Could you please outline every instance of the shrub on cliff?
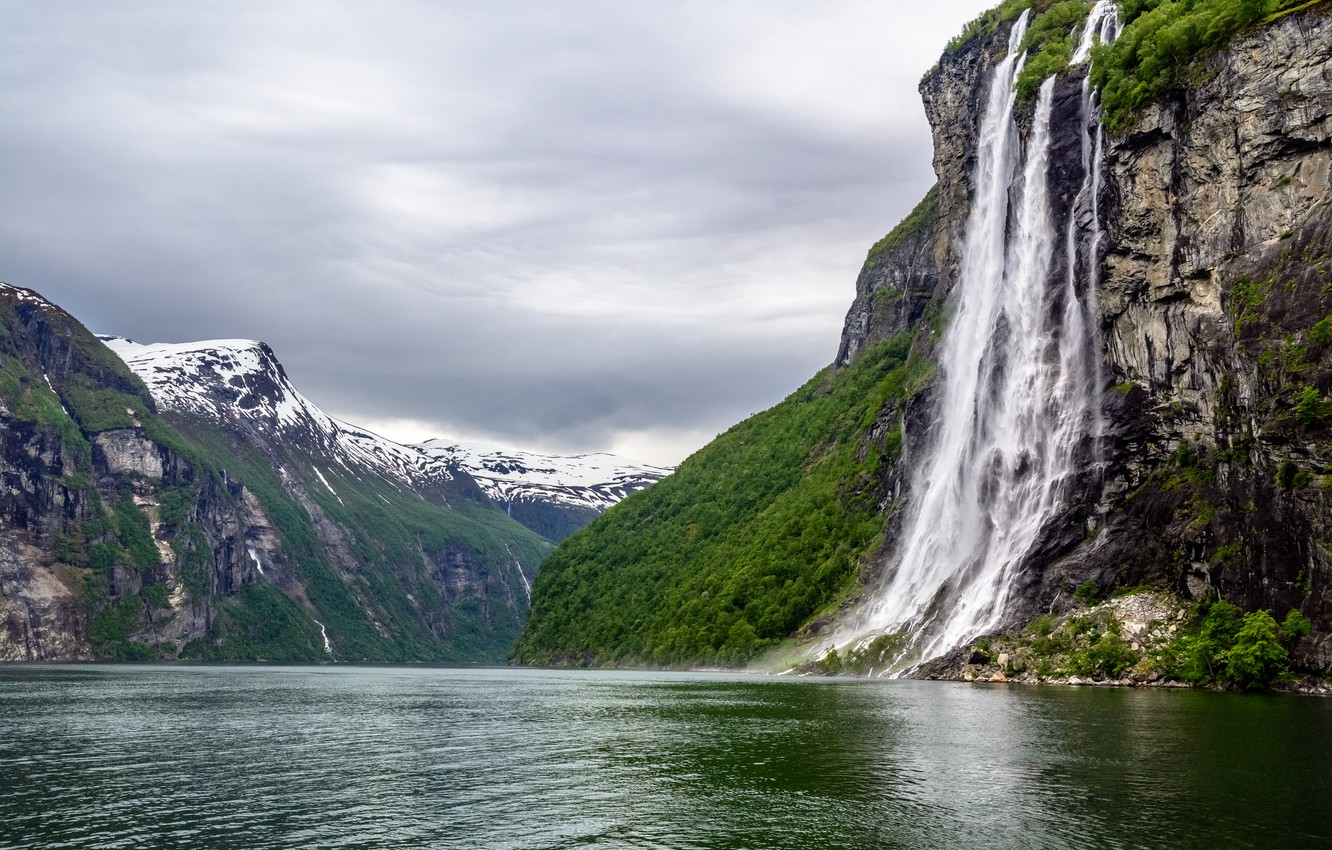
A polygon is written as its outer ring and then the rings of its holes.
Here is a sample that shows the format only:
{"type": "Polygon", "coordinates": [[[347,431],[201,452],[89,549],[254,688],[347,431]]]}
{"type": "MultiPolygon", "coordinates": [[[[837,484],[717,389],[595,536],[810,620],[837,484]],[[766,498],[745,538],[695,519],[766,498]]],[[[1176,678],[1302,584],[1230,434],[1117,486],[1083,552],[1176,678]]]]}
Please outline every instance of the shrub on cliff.
{"type": "Polygon", "coordinates": [[[1226,675],[1233,683],[1246,690],[1266,687],[1287,672],[1288,653],[1278,640],[1278,626],[1269,611],[1261,610],[1246,615],[1227,656],[1226,675]]]}
{"type": "Polygon", "coordinates": [[[923,198],[899,224],[870,248],[863,266],[867,268],[872,266],[887,252],[897,248],[911,238],[922,232],[930,223],[938,206],[939,188],[937,182],[923,198]]]}
{"type": "Polygon", "coordinates": [[[1076,48],[1075,28],[1087,19],[1090,5],[1086,0],[1063,0],[1042,12],[1032,20],[1021,46],[1023,52],[1036,51],[1028,56],[1025,66],[1015,82],[1019,102],[1028,102],[1034,98],[1042,83],[1051,76],[1059,73],[1068,67],[1076,48]]]}
{"type": "Polygon", "coordinates": [[[1311,625],[1308,619],[1297,610],[1290,610],[1283,622],[1281,629],[1283,639],[1287,644],[1292,644],[1301,638],[1309,635],[1311,631],[1311,625]]]}
{"type": "Polygon", "coordinates": [[[993,36],[1001,24],[1018,18],[1022,12],[1032,7],[1032,0],[1005,0],[997,6],[981,14],[968,23],[958,35],[946,47],[946,54],[953,54],[958,52],[975,37],[980,35],[993,36]]]}
{"type": "Polygon", "coordinates": [[[1323,420],[1332,410],[1332,400],[1324,399],[1320,391],[1315,387],[1306,385],[1303,389],[1293,408],[1296,418],[1300,424],[1306,427],[1310,427],[1320,424],[1323,420]]]}
{"type": "Polygon", "coordinates": [[[1198,684],[1204,684],[1215,680],[1224,670],[1226,652],[1233,642],[1240,627],[1242,612],[1238,607],[1221,599],[1214,603],[1207,612],[1196,635],[1184,638],[1183,665],[1180,678],[1198,684]]]}
{"type": "Polygon", "coordinates": [[[1113,622],[1102,631],[1090,633],[1085,646],[1071,656],[1069,665],[1072,672],[1079,676],[1118,679],[1139,660],[1139,654],[1120,633],[1117,624],[1113,622]]]}
{"type": "Polygon", "coordinates": [[[1157,100],[1172,88],[1183,84],[1186,71],[1198,59],[1225,47],[1236,34],[1249,26],[1313,4],[1305,0],[1121,0],[1119,7],[1125,26],[1115,42],[1093,48],[1092,83],[1101,89],[1104,120],[1112,129],[1123,130],[1137,110],[1157,100]]]}
{"type": "Polygon", "coordinates": [[[1245,690],[1265,689],[1288,674],[1289,647],[1308,633],[1308,621],[1297,611],[1291,610],[1280,627],[1269,610],[1258,610],[1244,615],[1236,605],[1220,600],[1209,608],[1196,634],[1182,637],[1182,664],[1178,673],[1181,679],[1197,684],[1228,683],[1245,690]]]}

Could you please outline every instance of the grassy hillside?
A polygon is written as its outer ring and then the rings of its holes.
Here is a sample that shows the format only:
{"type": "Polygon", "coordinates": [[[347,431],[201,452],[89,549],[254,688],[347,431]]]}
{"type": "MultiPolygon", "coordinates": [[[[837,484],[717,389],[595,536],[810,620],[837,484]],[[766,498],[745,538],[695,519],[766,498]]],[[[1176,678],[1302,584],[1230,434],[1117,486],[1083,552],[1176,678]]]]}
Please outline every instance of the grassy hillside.
{"type": "Polygon", "coordinates": [[[0,600],[33,630],[101,659],[142,660],[176,657],[215,660],[325,661],[323,623],[338,661],[501,661],[518,635],[527,605],[525,585],[550,545],[489,503],[466,476],[439,485],[450,506],[444,508],[372,474],[325,466],[321,481],[310,456],[295,446],[266,443],[263,451],[237,433],[193,418],[158,414],[147,390],[122,361],[68,314],[27,291],[0,288],[0,480],[0,528],[15,581],[0,589],[0,600]],[[279,542],[271,557],[285,569],[254,576],[248,550],[255,541],[245,490],[253,494],[279,542]],[[108,459],[111,444],[124,446],[143,463],[133,470],[108,459]],[[59,584],[62,607],[29,613],[39,607],[53,584],[59,584]]]}
{"type": "Polygon", "coordinates": [[[546,560],[536,582],[529,620],[512,657],[523,663],[692,665],[740,663],[786,637],[838,601],[854,586],[860,559],[876,547],[883,529],[883,480],[901,451],[901,428],[881,418],[881,410],[894,410],[931,375],[931,363],[912,352],[913,336],[909,330],[870,349],[849,367],[826,369],[778,405],[728,430],[650,489],[633,495],[565,542],[546,560]]]}
{"type": "MultiPolygon", "coordinates": [[[[221,478],[220,471],[206,463],[201,452],[156,416],[150,395],[122,361],[67,314],[22,291],[6,290],[0,301],[0,400],[6,433],[0,462],[15,498],[4,507],[14,535],[41,548],[75,593],[73,619],[80,624],[95,658],[139,661],[173,655],[178,648],[169,642],[150,644],[154,630],[169,610],[166,571],[152,534],[150,515],[134,497],[163,487],[164,502],[184,512],[209,479],[221,478]],[[147,438],[173,449],[187,464],[192,481],[148,482],[134,474],[112,474],[94,462],[93,441],[101,432],[138,427],[147,438]]],[[[315,628],[290,600],[262,600],[255,609],[251,593],[220,602],[219,630],[232,620],[264,619],[266,636],[280,636],[281,656],[290,660],[313,659],[317,641],[299,641],[300,623],[315,628]]],[[[171,542],[180,547],[190,600],[202,602],[207,592],[206,572],[213,567],[213,555],[198,530],[171,542]]],[[[278,649],[265,641],[257,652],[278,649]]]]}

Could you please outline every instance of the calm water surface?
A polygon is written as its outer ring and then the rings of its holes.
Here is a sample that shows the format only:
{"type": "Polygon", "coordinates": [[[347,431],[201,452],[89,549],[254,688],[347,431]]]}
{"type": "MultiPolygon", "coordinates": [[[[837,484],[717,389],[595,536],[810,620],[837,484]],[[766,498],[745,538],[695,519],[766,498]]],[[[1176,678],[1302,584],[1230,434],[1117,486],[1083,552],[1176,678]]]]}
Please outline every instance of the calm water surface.
{"type": "Polygon", "coordinates": [[[1176,692],[757,678],[711,675],[468,669],[60,666],[0,666],[0,847],[129,847],[754,848],[1260,848],[1332,846],[1332,700],[1176,692]]]}

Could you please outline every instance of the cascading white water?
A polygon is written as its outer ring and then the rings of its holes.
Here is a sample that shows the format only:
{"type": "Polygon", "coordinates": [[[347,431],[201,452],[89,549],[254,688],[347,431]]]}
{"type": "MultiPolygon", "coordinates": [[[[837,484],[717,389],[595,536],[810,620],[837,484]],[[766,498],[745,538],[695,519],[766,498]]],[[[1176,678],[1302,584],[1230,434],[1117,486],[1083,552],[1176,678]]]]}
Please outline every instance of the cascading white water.
{"type": "MultiPolygon", "coordinates": [[[[1089,320],[1098,315],[1099,258],[1104,232],[1100,219],[1099,196],[1102,183],[1103,148],[1103,127],[1100,120],[1099,93],[1092,91],[1088,74],[1082,82],[1081,140],[1083,183],[1070,211],[1066,231],[1067,261],[1067,307],[1075,303],[1080,260],[1087,279],[1085,313],[1089,320]],[[1084,227],[1091,230],[1090,240],[1078,239],[1084,227]],[[1086,250],[1079,255],[1079,246],[1086,250]]],[[[1118,37],[1120,26],[1115,0],[1099,0],[1092,8],[1072,60],[1074,65],[1089,61],[1095,40],[1108,44],[1118,37]]],[[[1100,404],[1090,406],[1092,427],[1094,468],[1099,477],[1105,466],[1100,437],[1104,429],[1100,404]]],[[[1092,368],[1088,378],[1096,388],[1105,386],[1103,367],[1094,333],[1087,333],[1089,363],[1092,368]]]]}
{"type": "MultiPolygon", "coordinates": [[[[1079,274],[1093,267],[1099,240],[1096,201],[1099,186],[1100,132],[1093,145],[1087,122],[1095,120],[1092,101],[1083,88],[1083,185],[1070,214],[1065,239],[1067,272],[1062,283],[1050,280],[1057,240],[1049,199],[1050,131],[1054,78],[1047,79],[1039,88],[1024,156],[1014,116],[1016,81],[1025,63],[1019,49],[1027,29],[1028,12],[1012,28],[1006,58],[994,68],[980,129],[972,209],[967,225],[953,321],[939,348],[939,397],[922,461],[916,465],[898,551],[884,585],[863,610],[855,631],[860,635],[899,632],[910,638],[896,660],[883,672],[893,674],[999,626],[1018,570],[1064,504],[1079,453],[1099,433],[1100,356],[1094,332],[1094,286],[1078,287],[1079,274]],[[1078,237],[1088,224],[1096,234],[1089,241],[1078,237]]],[[[1113,0],[1100,0],[1092,11],[1074,58],[1085,62],[1095,37],[1113,39],[1117,26],[1113,0]]]]}
{"type": "Polygon", "coordinates": [[[1103,43],[1111,43],[1118,35],[1120,27],[1115,0],[1097,0],[1089,14],[1088,20],[1084,26],[1078,46],[1071,61],[1074,65],[1084,63],[1090,59],[1092,48],[1098,38],[1103,43]]]}
{"type": "Polygon", "coordinates": [[[325,652],[331,656],[333,655],[333,651],[331,645],[325,625],[321,622],[317,620],[312,620],[320,628],[325,652]]]}

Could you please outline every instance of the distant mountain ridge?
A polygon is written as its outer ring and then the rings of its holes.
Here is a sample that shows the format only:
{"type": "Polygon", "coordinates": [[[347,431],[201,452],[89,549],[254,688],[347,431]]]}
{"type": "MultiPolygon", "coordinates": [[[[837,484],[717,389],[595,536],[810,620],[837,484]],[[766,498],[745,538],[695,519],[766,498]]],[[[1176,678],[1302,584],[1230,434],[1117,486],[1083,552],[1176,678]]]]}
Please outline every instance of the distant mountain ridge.
{"type": "Polygon", "coordinates": [[[220,424],[251,430],[257,436],[292,441],[346,469],[362,464],[411,489],[424,491],[462,471],[474,479],[482,492],[520,522],[552,540],[562,539],[632,492],[647,487],[671,472],[669,468],[654,466],[603,453],[572,456],[555,456],[476,443],[434,439],[418,444],[402,444],[326,414],[294,388],[272,349],[266,343],[241,339],[142,344],[123,337],[100,334],[99,339],[115,352],[146,385],[160,409],[204,417],[220,424]]]}
{"type": "Polygon", "coordinates": [[[463,469],[436,461],[430,478],[409,487],[385,468],[415,463],[420,453],[350,434],[297,393],[267,346],[248,342],[159,348],[152,373],[162,404],[124,361],[69,314],[33,291],[0,284],[0,660],[153,660],[157,659],[390,662],[496,662],[503,658],[526,617],[531,582],[551,544],[497,505],[463,469]]]}

